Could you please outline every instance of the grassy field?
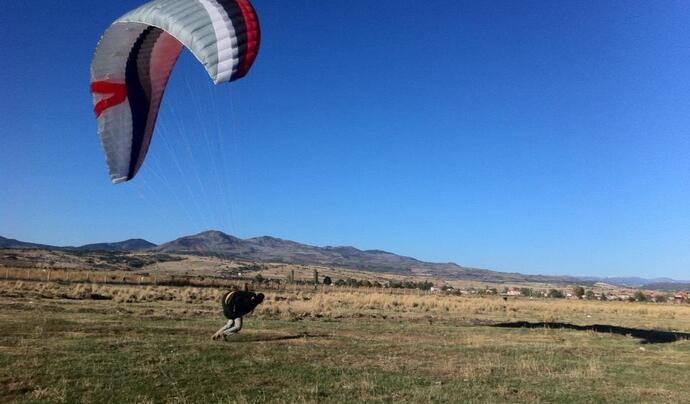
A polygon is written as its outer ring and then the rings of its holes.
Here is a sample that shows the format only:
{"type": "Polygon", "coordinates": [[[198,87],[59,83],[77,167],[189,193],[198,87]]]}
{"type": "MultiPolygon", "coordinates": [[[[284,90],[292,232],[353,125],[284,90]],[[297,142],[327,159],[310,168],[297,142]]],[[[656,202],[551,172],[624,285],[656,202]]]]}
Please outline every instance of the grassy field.
{"type": "Polygon", "coordinates": [[[216,302],[221,289],[106,285],[64,285],[52,283],[0,282],[0,402],[347,402],[362,401],[387,402],[687,402],[690,395],[690,341],[642,344],[642,340],[625,335],[561,329],[517,329],[494,327],[495,322],[524,321],[564,322],[582,325],[598,323],[645,329],[690,332],[690,305],[663,305],[635,303],[483,298],[469,298],[419,294],[397,295],[382,291],[292,290],[268,292],[266,302],[245,321],[245,330],[226,342],[211,341],[210,336],[224,323],[216,302]]]}

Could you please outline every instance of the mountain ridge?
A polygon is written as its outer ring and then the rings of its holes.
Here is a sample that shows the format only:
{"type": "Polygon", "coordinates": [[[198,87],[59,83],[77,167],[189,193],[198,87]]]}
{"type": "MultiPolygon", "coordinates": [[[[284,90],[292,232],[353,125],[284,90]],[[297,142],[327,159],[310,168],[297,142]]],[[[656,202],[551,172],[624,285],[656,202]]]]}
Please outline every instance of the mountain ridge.
{"type": "Polygon", "coordinates": [[[493,271],[485,269],[466,267],[453,263],[433,263],[421,261],[412,257],[403,256],[381,250],[361,250],[351,246],[329,246],[319,247],[268,236],[240,239],[215,230],[211,230],[188,236],[182,237],[154,248],[153,251],[164,253],[172,253],[212,255],[228,258],[268,262],[276,262],[292,264],[335,266],[377,272],[385,272],[403,275],[426,275],[471,280],[484,281],[497,280],[505,282],[522,282],[527,281],[568,283],[577,281],[575,277],[561,276],[526,275],[493,271]]]}
{"type": "Polygon", "coordinates": [[[142,251],[156,247],[157,245],[144,239],[136,238],[134,239],[130,239],[118,242],[112,242],[89,244],[78,247],[75,248],[79,250],[90,251],[142,251]]]}
{"type": "Polygon", "coordinates": [[[605,282],[629,287],[633,282],[637,286],[662,282],[671,284],[687,282],[664,278],[647,279],[638,277],[613,277],[538,275],[502,272],[462,266],[455,263],[432,263],[378,249],[361,250],[351,246],[314,246],[270,236],[262,236],[242,239],[217,230],[208,230],[197,234],[180,237],[169,242],[158,245],[143,239],[129,239],[125,241],[88,244],[77,247],[62,247],[25,242],[0,236],[0,248],[129,252],[154,252],[212,256],[251,261],[284,263],[288,264],[333,266],[365,271],[395,273],[402,275],[422,275],[491,282],[545,282],[569,284],[579,283],[584,285],[605,282]]]}
{"type": "Polygon", "coordinates": [[[21,241],[0,236],[0,248],[29,249],[71,250],[86,251],[113,251],[130,252],[143,251],[158,246],[146,240],[138,238],[125,240],[117,242],[109,242],[88,244],[80,246],[57,246],[42,244],[21,241]]]}

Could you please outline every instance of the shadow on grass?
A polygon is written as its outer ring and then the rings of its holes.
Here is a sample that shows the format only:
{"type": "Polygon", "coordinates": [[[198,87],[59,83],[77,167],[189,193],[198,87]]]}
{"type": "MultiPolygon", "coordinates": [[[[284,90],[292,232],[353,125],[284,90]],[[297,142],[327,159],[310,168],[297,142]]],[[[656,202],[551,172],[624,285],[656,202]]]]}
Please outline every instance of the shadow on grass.
{"type": "Polygon", "coordinates": [[[280,341],[300,339],[328,338],[331,336],[327,334],[319,334],[301,333],[303,334],[281,335],[253,335],[244,337],[233,340],[233,342],[239,343],[262,342],[280,341]]]}
{"type": "Polygon", "coordinates": [[[544,322],[532,323],[524,321],[512,322],[493,324],[492,327],[509,328],[522,328],[541,329],[545,328],[552,329],[566,329],[582,331],[593,331],[603,333],[615,334],[625,336],[630,336],[641,339],[643,344],[652,343],[669,343],[684,340],[690,340],[690,333],[640,329],[616,326],[596,324],[583,326],[566,323],[552,322],[544,322]]]}

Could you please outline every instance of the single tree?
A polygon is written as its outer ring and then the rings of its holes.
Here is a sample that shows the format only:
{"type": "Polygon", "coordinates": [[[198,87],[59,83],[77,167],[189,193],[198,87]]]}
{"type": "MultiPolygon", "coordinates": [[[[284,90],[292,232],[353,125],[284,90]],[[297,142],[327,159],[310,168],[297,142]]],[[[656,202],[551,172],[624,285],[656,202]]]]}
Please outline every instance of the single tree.
{"type": "Polygon", "coordinates": [[[548,297],[553,298],[564,298],[564,295],[562,291],[555,289],[551,289],[548,293],[548,297]]]}
{"type": "Polygon", "coordinates": [[[635,300],[639,302],[643,302],[647,301],[647,297],[646,296],[643,292],[638,290],[638,291],[635,292],[634,296],[633,296],[635,300]]]}
{"type": "Polygon", "coordinates": [[[585,294],[585,289],[581,286],[575,286],[573,289],[573,293],[578,299],[582,299],[582,298],[585,294]]]}

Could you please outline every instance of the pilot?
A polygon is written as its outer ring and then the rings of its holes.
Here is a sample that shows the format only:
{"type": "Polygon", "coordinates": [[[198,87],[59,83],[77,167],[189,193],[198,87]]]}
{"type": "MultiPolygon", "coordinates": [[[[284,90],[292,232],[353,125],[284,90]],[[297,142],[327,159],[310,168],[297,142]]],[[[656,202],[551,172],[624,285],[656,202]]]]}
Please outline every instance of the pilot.
{"type": "Polygon", "coordinates": [[[212,337],[214,340],[222,338],[224,339],[239,332],[242,328],[242,317],[252,312],[257,306],[263,302],[264,298],[264,294],[245,291],[231,291],[223,294],[221,298],[221,302],[223,309],[223,313],[228,320],[227,324],[217,331],[212,337]]]}

